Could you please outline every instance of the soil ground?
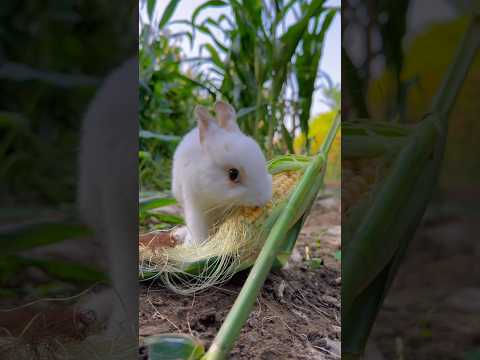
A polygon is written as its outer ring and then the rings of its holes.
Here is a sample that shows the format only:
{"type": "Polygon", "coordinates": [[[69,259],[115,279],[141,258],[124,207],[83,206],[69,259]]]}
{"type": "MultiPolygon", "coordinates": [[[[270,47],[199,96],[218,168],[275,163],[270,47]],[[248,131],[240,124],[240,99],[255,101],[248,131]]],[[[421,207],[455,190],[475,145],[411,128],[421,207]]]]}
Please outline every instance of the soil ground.
{"type": "MultiPolygon", "coordinates": [[[[251,313],[230,355],[230,359],[340,359],[340,305],[340,291],[341,287],[340,262],[334,256],[340,248],[341,239],[340,222],[341,224],[340,199],[334,196],[321,197],[316,202],[297,241],[296,247],[286,267],[280,271],[270,273],[251,313]]],[[[196,296],[184,296],[175,294],[157,283],[143,283],[141,287],[140,302],[140,340],[152,335],[167,333],[183,333],[193,335],[204,343],[205,349],[209,346],[235,300],[248,274],[241,273],[219,288],[215,288],[196,296]]],[[[141,354],[145,354],[145,349],[140,349],[141,354]]]]}
{"type": "Polygon", "coordinates": [[[480,243],[478,238],[480,219],[478,211],[465,211],[470,202],[473,209],[478,208],[478,204],[469,194],[462,200],[462,193],[456,192],[448,203],[459,203],[463,208],[442,213],[438,212],[427,214],[410,247],[405,261],[400,270],[373,329],[367,359],[416,359],[420,360],[435,359],[480,359],[480,352],[475,357],[469,358],[465,355],[480,350],[480,243]]]}

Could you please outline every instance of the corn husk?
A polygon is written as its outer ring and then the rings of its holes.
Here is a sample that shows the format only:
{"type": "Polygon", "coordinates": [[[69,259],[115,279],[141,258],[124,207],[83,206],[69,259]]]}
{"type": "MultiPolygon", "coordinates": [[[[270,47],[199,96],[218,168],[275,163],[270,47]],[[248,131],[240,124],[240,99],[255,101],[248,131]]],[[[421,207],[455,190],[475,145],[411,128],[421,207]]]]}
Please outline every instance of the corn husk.
{"type": "MultiPolygon", "coordinates": [[[[191,246],[181,244],[174,247],[151,248],[147,245],[140,245],[140,277],[145,280],[155,278],[160,280],[175,292],[185,294],[197,292],[222,283],[230,278],[236,273],[251,266],[262,247],[267,236],[306,167],[311,161],[310,157],[295,155],[286,155],[273,160],[267,165],[273,179],[273,193],[272,200],[263,208],[241,207],[226,214],[212,232],[211,236],[203,244],[191,246]]],[[[294,244],[294,240],[288,242],[285,249],[279,253],[276,266],[283,266],[294,244]]],[[[299,214],[298,218],[292,219],[292,227],[298,234],[299,228],[294,226],[303,214],[299,214]]]]}

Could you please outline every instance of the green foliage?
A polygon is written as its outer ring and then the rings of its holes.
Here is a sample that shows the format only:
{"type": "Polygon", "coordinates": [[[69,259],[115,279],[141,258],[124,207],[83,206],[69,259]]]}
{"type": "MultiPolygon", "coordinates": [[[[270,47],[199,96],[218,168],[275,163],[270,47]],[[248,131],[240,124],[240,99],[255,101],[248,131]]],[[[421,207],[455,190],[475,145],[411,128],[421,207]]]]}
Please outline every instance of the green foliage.
{"type": "Polygon", "coordinates": [[[149,210],[165,206],[170,205],[176,204],[176,200],[174,199],[159,197],[153,197],[155,198],[151,198],[144,200],[140,200],[139,209],[140,215],[145,212],[149,210]]]}
{"type": "Polygon", "coordinates": [[[193,120],[191,116],[192,109],[197,102],[201,102],[196,94],[196,90],[201,87],[196,81],[184,75],[181,70],[181,49],[170,43],[170,38],[161,35],[153,41],[149,40],[152,30],[148,25],[144,25],[140,37],[139,60],[139,74],[140,78],[139,95],[139,120],[140,124],[139,143],[140,148],[139,159],[139,176],[141,188],[152,189],[164,189],[169,187],[169,171],[171,159],[175,148],[181,136],[185,134],[193,125],[193,120]]]}
{"type": "Polygon", "coordinates": [[[140,136],[140,149],[145,160],[141,164],[140,176],[142,189],[166,189],[169,181],[169,161],[178,142],[172,139],[166,139],[165,135],[182,136],[195,125],[192,108],[198,104],[212,106],[214,101],[221,99],[228,101],[237,109],[239,125],[243,131],[254,137],[270,157],[276,154],[293,153],[293,139],[298,131],[308,132],[308,122],[316,81],[320,76],[319,67],[325,35],[338,9],[326,9],[322,0],[299,1],[287,3],[239,0],[223,1],[206,1],[194,10],[191,19],[171,21],[177,1],[172,0],[167,6],[158,27],[151,14],[147,23],[142,24],[139,47],[140,61],[140,128],[162,136],[140,136]],[[196,57],[186,55],[178,43],[179,39],[188,39],[191,46],[197,45],[200,50],[200,56],[196,57]],[[209,8],[224,9],[218,18],[202,17],[209,8]],[[187,25],[187,31],[171,32],[175,24],[187,25]],[[199,32],[207,37],[209,41],[201,44],[197,41],[199,32]],[[162,167],[155,167],[154,163],[162,163],[162,167]]]}
{"type": "Polygon", "coordinates": [[[139,218],[140,226],[142,229],[150,230],[170,228],[174,225],[184,224],[184,219],[178,216],[159,211],[160,208],[177,204],[176,200],[172,198],[168,198],[160,194],[156,194],[152,196],[140,197],[139,206],[139,218]]]}

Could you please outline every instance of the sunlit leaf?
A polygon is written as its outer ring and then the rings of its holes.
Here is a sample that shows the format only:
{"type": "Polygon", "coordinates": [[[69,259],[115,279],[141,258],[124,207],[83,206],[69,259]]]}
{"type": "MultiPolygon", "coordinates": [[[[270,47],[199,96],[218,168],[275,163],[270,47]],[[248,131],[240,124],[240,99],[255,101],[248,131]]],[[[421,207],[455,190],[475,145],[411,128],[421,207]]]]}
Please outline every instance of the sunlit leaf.
{"type": "Polygon", "coordinates": [[[154,12],[156,4],[156,0],[147,0],[147,13],[149,17],[150,21],[154,20],[153,19],[154,12]]]}
{"type": "Polygon", "coordinates": [[[208,1],[196,8],[192,15],[192,23],[196,24],[196,19],[202,11],[208,8],[213,7],[224,7],[228,5],[225,1],[219,0],[212,0],[208,1]]]}
{"type": "Polygon", "coordinates": [[[145,211],[163,207],[166,206],[174,205],[178,202],[176,200],[172,198],[158,197],[152,197],[154,198],[141,199],[139,203],[139,212],[145,212],[145,211]]]}
{"type": "Polygon", "coordinates": [[[167,6],[165,10],[159,23],[158,28],[161,29],[167,24],[173,15],[178,4],[179,4],[180,0],[171,0],[167,6]]]}

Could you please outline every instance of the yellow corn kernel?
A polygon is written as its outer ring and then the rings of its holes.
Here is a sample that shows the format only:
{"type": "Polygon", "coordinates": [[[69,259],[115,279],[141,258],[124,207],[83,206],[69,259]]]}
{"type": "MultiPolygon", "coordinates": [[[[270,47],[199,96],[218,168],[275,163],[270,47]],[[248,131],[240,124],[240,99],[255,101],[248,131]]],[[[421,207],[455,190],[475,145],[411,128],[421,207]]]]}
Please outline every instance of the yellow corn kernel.
{"type": "Polygon", "coordinates": [[[256,207],[243,207],[240,209],[239,216],[250,222],[254,222],[262,216],[269,213],[272,208],[274,204],[287,198],[287,197],[296,184],[300,176],[300,173],[296,171],[287,171],[273,175],[272,180],[272,200],[263,207],[262,208],[256,207]]]}

